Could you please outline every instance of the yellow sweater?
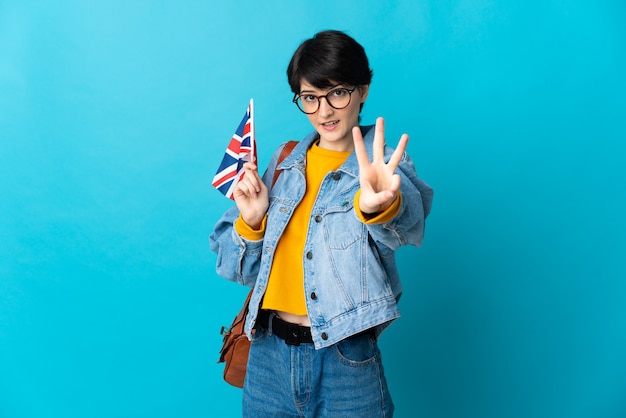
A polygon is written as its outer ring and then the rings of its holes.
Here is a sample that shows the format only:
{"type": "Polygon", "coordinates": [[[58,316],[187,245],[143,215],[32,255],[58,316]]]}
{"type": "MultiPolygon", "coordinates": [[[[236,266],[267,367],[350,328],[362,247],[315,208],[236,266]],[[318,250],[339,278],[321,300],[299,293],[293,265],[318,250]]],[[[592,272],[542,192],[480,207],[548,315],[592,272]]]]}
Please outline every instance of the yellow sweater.
{"type": "MultiPolygon", "coordinates": [[[[296,208],[282,236],[277,245],[266,291],[262,305],[263,309],[282,311],[298,315],[307,315],[304,284],[303,254],[311,211],[321,184],[327,173],[338,169],[352,152],[333,151],[321,148],[315,143],[307,152],[306,161],[306,190],[302,201],[296,208]]],[[[360,219],[367,223],[377,223],[389,221],[397,214],[401,205],[401,198],[397,199],[386,211],[372,218],[367,218],[363,216],[358,208],[358,200],[359,192],[355,197],[355,206],[360,219]]],[[[259,230],[253,230],[239,217],[235,223],[235,229],[243,237],[250,240],[262,239],[265,228],[265,220],[259,230]]]]}

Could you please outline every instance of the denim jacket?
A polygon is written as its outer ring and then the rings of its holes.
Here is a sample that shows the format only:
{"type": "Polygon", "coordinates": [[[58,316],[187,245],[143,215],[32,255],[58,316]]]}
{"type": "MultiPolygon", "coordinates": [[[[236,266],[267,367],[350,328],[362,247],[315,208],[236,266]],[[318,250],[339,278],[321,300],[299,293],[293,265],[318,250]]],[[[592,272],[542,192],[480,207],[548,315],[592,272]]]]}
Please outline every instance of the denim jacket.
{"type": "MultiPolygon", "coordinates": [[[[402,205],[398,214],[390,222],[381,224],[363,224],[356,215],[353,203],[355,193],[360,189],[358,162],[353,151],[340,168],[327,174],[323,180],[313,207],[308,230],[302,232],[306,237],[303,259],[306,302],[313,340],[317,349],[327,347],[352,335],[371,328],[375,329],[377,336],[393,320],[400,316],[397,305],[402,291],[394,256],[396,248],[407,244],[420,245],[423,237],[425,219],[431,208],[433,190],[418,178],[412,161],[406,152],[396,172],[402,177],[401,187],[402,205]]],[[[278,167],[283,170],[269,193],[269,203],[264,239],[257,241],[246,240],[235,231],[233,225],[239,213],[236,207],[229,209],[217,223],[210,237],[211,249],[217,253],[217,273],[223,277],[254,289],[245,326],[246,333],[250,338],[267,284],[276,246],[295,209],[305,193],[305,160],[307,149],[320,137],[314,132],[301,141],[278,167]]],[[[362,127],[365,146],[371,162],[374,131],[373,126],[362,127]]],[[[280,150],[275,152],[263,177],[265,184],[270,186],[280,150]]],[[[385,147],[385,162],[389,159],[394,149],[385,147]]]]}

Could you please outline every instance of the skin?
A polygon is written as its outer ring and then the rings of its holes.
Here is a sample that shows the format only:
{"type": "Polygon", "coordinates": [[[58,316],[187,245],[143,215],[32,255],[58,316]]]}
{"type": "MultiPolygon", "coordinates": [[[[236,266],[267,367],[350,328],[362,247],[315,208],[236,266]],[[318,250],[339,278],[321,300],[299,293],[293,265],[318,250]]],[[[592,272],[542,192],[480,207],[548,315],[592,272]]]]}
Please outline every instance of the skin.
{"type": "MultiPolygon", "coordinates": [[[[327,100],[324,98],[320,100],[319,108],[315,113],[306,115],[310,123],[320,136],[319,147],[335,151],[352,151],[354,147],[352,132],[353,127],[358,126],[358,121],[360,110],[360,105],[365,102],[369,91],[369,86],[360,86],[352,93],[350,103],[346,108],[340,109],[336,109],[329,105],[327,100]]],[[[317,96],[321,96],[326,94],[331,90],[337,87],[353,88],[353,86],[338,84],[328,89],[322,90],[316,88],[304,80],[301,82],[300,95],[310,94],[317,96]]]]}
{"type": "MultiPolygon", "coordinates": [[[[343,109],[335,109],[330,106],[325,98],[321,99],[318,111],[306,116],[320,137],[319,146],[330,150],[341,151],[354,151],[358,160],[361,192],[359,205],[363,215],[372,215],[387,209],[396,198],[401,182],[400,176],[394,173],[400,162],[408,142],[408,134],[403,134],[389,161],[384,163],[384,121],[382,117],[377,118],[373,146],[373,158],[371,163],[366,152],[358,122],[360,104],[365,102],[369,91],[369,86],[360,86],[352,95],[350,105],[343,109]]],[[[233,193],[235,202],[245,223],[254,229],[259,229],[269,207],[268,190],[262,181],[256,164],[249,162],[244,165],[245,176],[237,185],[233,193]]],[[[309,317],[294,315],[280,310],[277,315],[285,321],[310,326],[309,317]]],[[[326,94],[329,90],[319,90],[302,79],[300,92],[321,96],[326,94]]],[[[352,86],[340,86],[352,88],[352,86]]]]}

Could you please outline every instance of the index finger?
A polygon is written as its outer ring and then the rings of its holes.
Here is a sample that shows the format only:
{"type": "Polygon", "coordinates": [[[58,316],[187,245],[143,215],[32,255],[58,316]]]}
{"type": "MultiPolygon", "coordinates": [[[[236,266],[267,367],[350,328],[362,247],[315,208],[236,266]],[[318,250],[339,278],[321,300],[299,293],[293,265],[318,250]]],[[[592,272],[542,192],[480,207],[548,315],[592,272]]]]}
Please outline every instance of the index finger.
{"type": "Polygon", "coordinates": [[[251,162],[246,162],[243,167],[244,169],[244,176],[254,188],[257,192],[261,192],[260,182],[261,182],[260,178],[258,174],[258,169],[257,165],[251,162]]]}
{"type": "Polygon", "coordinates": [[[359,166],[360,168],[364,164],[369,162],[369,158],[366,151],[361,132],[360,128],[358,126],[354,126],[352,131],[353,135],[354,150],[356,155],[359,166]]]}

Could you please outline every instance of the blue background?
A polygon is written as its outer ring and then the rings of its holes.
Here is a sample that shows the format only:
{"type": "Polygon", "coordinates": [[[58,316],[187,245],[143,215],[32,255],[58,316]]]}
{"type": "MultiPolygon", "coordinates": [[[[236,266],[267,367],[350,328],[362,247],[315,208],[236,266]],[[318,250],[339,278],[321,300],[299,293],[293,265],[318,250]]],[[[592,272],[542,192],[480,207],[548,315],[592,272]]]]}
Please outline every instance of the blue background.
{"type": "Polygon", "coordinates": [[[386,370],[399,417],[529,417],[610,418],[626,416],[626,173],[626,3],[620,0],[464,1],[343,2],[213,1],[1,1],[0,7],[0,418],[61,417],[239,417],[240,391],[221,381],[222,366],[215,363],[221,342],[219,328],[231,322],[247,291],[216,276],[207,238],[220,214],[232,204],[209,186],[224,150],[251,97],[255,99],[260,164],[264,167],[277,144],[304,136],[311,128],[292,103],[284,69],[298,44],[321,29],[343,29],[364,45],[375,73],[363,120],[371,124],[378,115],[386,117],[387,139],[393,146],[404,131],[410,134],[409,150],[421,176],[437,190],[423,248],[403,248],[398,256],[404,281],[403,316],[381,338],[386,370]]]}

